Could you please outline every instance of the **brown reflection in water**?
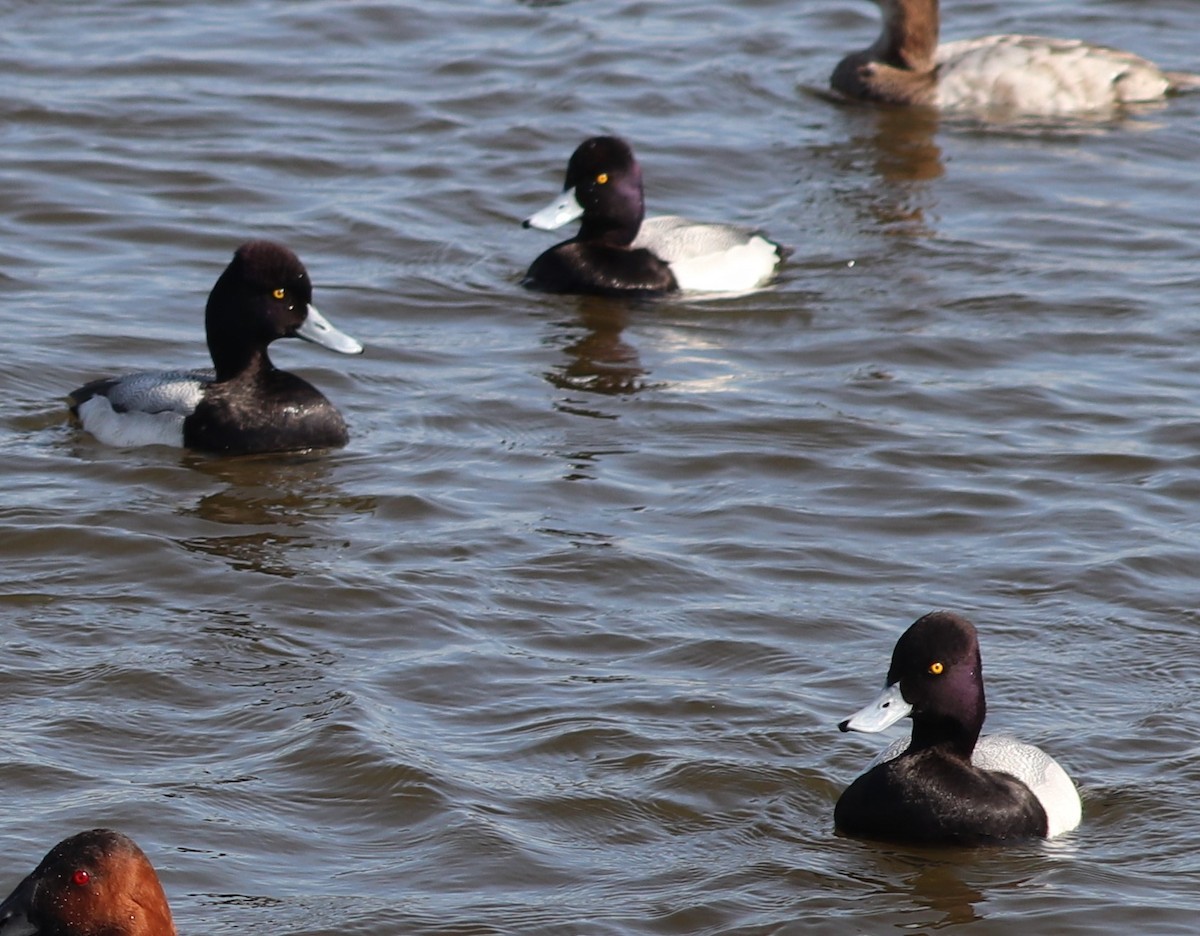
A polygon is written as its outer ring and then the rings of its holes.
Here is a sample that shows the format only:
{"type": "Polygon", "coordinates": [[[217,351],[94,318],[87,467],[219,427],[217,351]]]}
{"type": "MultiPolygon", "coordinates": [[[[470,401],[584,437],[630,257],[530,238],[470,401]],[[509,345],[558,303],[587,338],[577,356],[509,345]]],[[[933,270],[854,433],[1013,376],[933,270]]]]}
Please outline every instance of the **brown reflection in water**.
{"type": "Polygon", "coordinates": [[[840,105],[853,120],[851,125],[855,131],[849,140],[831,153],[832,163],[840,174],[849,179],[863,176],[864,162],[868,170],[884,184],[872,191],[865,208],[875,223],[891,232],[913,236],[928,236],[933,232],[926,226],[924,214],[931,201],[929,183],[941,177],[945,171],[936,137],[940,125],[939,114],[932,108],[909,108],[843,103],[840,105]]]}
{"type": "Polygon", "coordinates": [[[874,115],[873,132],[855,141],[858,145],[874,154],[874,169],[879,178],[888,183],[888,197],[873,202],[874,216],[879,223],[911,235],[926,236],[932,233],[926,225],[924,216],[929,191],[926,184],[941,177],[945,172],[935,135],[939,124],[937,112],[931,108],[882,107],[874,115]]]}
{"type": "Polygon", "coordinates": [[[982,919],[974,906],[984,900],[984,893],[966,884],[958,874],[957,866],[936,864],[917,867],[905,880],[914,908],[927,908],[940,918],[934,922],[923,923],[922,927],[933,929],[974,922],[982,919]]]}
{"type": "Polygon", "coordinates": [[[944,173],[940,149],[934,138],[939,126],[939,115],[933,108],[899,108],[885,107],[877,110],[874,131],[868,138],[877,153],[876,168],[879,177],[892,182],[930,181],[941,177],[944,173]]]}
{"type": "Polygon", "coordinates": [[[289,561],[298,551],[326,544],[320,518],[326,515],[341,517],[348,513],[370,513],[376,509],[376,498],[365,496],[348,497],[327,480],[330,469],[327,454],[316,453],[290,456],[256,456],[225,459],[197,457],[192,467],[224,483],[224,488],[200,498],[193,506],[180,506],[176,514],[226,526],[260,528],[256,530],[240,530],[233,534],[185,538],[178,541],[186,550],[224,558],[235,569],[293,578],[301,573],[289,561]]]}
{"type": "Polygon", "coordinates": [[[206,537],[178,540],[180,545],[192,552],[210,555],[226,560],[233,570],[257,572],[284,578],[295,578],[301,572],[284,559],[297,549],[312,548],[313,544],[307,537],[286,537],[273,534],[262,533],[242,536],[206,537]]]}
{"type": "Polygon", "coordinates": [[[625,300],[586,296],[579,299],[578,318],[561,324],[563,328],[573,332],[582,327],[585,332],[564,349],[569,361],[546,372],[544,377],[556,388],[610,395],[632,394],[654,385],[646,380],[647,371],[642,367],[636,347],[623,340],[622,333],[628,322],[630,304],[625,300]]]}

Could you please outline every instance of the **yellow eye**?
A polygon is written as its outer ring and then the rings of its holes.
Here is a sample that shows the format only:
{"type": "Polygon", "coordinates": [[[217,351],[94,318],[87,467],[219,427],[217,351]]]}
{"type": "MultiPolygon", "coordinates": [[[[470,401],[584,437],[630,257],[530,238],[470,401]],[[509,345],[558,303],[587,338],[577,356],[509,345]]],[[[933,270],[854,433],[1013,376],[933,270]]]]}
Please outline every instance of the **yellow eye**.
{"type": "Polygon", "coordinates": [[[605,173],[600,173],[596,178],[596,182],[602,185],[607,183],[609,176],[605,173]]]}
{"type": "Polygon", "coordinates": [[[274,298],[279,299],[283,299],[285,295],[285,289],[282,288],[278,288],[273,291],[274,298]]]}
{"type": "Polygon", "coordinates": [[[928,673],[935,675],[940,675],[944,670],[944,665],[940,662],[934,662],[929,667],[928,673]]]}

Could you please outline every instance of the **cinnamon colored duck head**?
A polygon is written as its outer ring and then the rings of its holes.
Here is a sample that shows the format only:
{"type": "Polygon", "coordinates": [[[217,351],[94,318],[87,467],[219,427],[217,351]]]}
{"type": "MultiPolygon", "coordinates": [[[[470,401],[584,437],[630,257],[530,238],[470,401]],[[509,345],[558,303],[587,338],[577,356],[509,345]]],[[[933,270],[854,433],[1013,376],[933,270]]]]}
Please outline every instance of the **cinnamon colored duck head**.
{"type": "Polygon", "coordinates": [[[37,866],[0,905],[0,936],[177,936],[169,906],[155,869],[140,848],[127,835],[107,829],[92,829],[67,838],[54,847],[37,866]]]}

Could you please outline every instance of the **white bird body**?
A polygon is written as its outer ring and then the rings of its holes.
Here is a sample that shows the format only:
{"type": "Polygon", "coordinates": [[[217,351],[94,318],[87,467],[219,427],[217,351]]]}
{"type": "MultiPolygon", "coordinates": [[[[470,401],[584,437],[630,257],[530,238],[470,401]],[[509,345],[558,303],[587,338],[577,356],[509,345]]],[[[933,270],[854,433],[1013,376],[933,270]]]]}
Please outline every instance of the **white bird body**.
{"type": "Polygon", "coordinates": [[[644,220],[630,247],[647,249],[669,265],[681,290],[704,292],[737,292],[755,289],[770,281],[780,260],[780,247],[752,230],[734,225],[696,222],[677,216],[658,216],[644,220]]]}

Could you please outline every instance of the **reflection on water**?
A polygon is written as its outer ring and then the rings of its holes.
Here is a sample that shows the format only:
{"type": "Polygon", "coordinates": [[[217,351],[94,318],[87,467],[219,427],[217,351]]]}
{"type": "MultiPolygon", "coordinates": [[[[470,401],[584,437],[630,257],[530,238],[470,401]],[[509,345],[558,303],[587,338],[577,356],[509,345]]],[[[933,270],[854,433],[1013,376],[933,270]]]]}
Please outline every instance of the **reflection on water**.
{"type": "MultiPolygon", "coordinates": [[[[567,463],[567,467],[562,476],[563,480],[572,481],[596,481],[600,475],[598,468],[604,458],[628,453],[632,450],[619,450],[613,449],[605,451],[566,451],[558,454],[567,463]]],[[[597,417],[603,414],[583,413],[576,409],[571,411],[578,415],[585,415],[597,417]]]]}
{"type": "Polygon", "coordinates": [[[260,526],[261,531],[186,537],[178,540],[185,549],[226,559],[234,569],[290,577],[300,574],[296,567],[306,549],[326,545],[324,519],[342,518],[356,514],[371,514],[377,507],[377,498],[364,495],[349,495],[333,480],[329,452],[282,456],[252,456],[227,459],[188,455],[188,459],[195,470],[222,483],[221,489],[201,496],[193,505],[179,507],[176,514],[227,527],[260,526]]]}
{"type": "Polygon", "coordinates": [[[558,389],[613,395],[633,394],[654,385],[644,380],[648,373],[641,365],[637,349],[623,338],[632,309],[645,308],[646,303],[602,297],[582,296],[578,298],[577,318],[559,325],[569,336],[570,343],[562,350],[569,360],[546,372],[545,378],[558,389]]]}
{"type": "Polygon", "coordinates": [[[315,545],[311,538],[302,536],[288,537],[265,532],[238,536],[221,536],[180,539],[179,544],[190,551],[216,556],[227,560],[231,568],[240,571],[250,571],[290,578],[300,574],[295,565],[299,557],[295,552],[315,545]]]}
{"type": "Polygon", "coordinates": [[[939,119],[937,112],[928,108],[868,107],[861,105],[843,105],[854,118],[850,143],[832,150],[836,166],[850,178],[861,173],[860,163],[866,162],[869,172],[883,183],[867,197],[865,207],[875,224],[888,233],[914,237],[928,237],[934,233],[926,224],[925,212],[936,203],[936,196],[930,183],[942,177],[945,171],[940,147],[936,141],[939,119]]]}
{"type": "Polygon", "coordinates": [[[984,892],[965,883],[959,866],[943,864],[939,854],[937,859],[924,863],[916,868],[905,878],[906,890],[915,909],[919,907],[934,913],[934,920],[922,920],[918,925],[938,929],[954,925],[974,922],[982,918],[975,906],[985,900],[984,892]]]}
{"type": "Polygon", "coordinates": [[[913,182],[930,182],[944,175],[941,150],[935,139],[940,119],[937,111],[927,108],[887,108],[874,109],[874,130],[867,138],[859,137],[851,142],[855,145],[866,145],[875,155],[875,170],[880,178],[894,183],[913,182]]]}

